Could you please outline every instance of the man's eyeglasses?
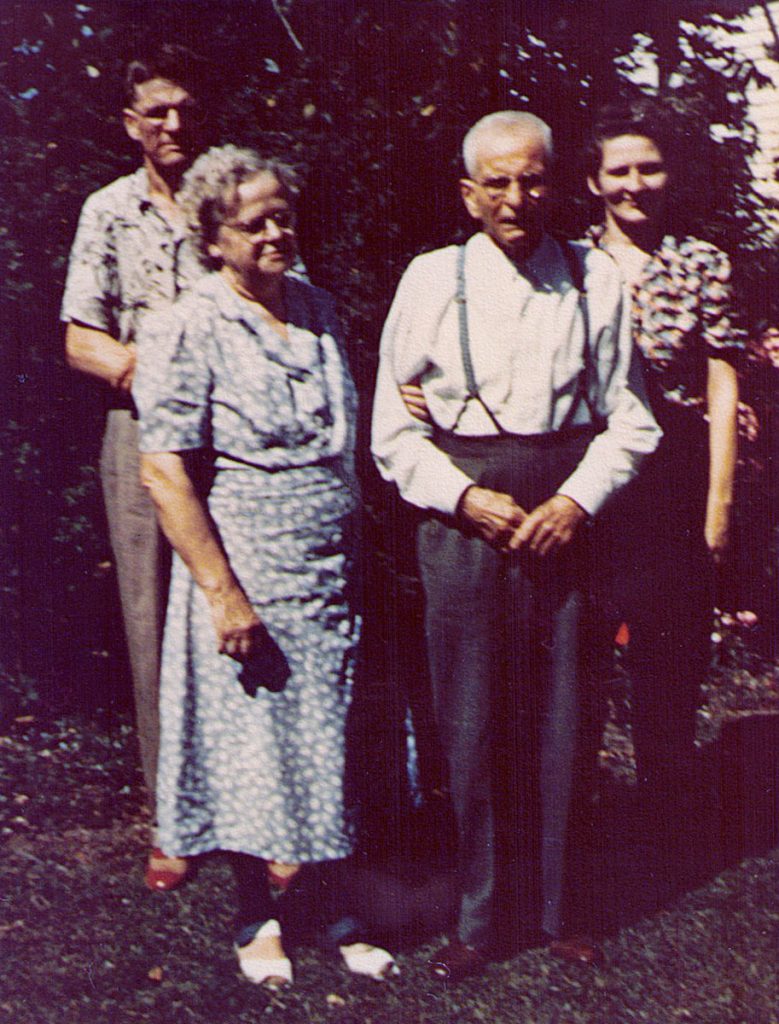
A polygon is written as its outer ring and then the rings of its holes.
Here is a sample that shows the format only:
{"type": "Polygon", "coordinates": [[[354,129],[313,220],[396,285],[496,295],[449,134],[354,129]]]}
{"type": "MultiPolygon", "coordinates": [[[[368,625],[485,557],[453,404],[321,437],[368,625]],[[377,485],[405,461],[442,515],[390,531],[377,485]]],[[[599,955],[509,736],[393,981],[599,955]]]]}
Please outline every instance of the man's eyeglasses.
{"type": "Polygon", "coordinates": [[[548,184],[543,176],[535,174],[526,174],[515,177],[506,175],[493,177],[480,181],[473,181],[476,185],[483,189],[489,198],[495,201],[505,199],[509,194],[513,185],[517,186],[519,193],[525,198],[531,201],[542,200],[548,193],[548,184]]]}
{"type": "Polygon", "coordinates": [[[197,103],[191,101],[178,104],[159,104],[145,111],[131,108],[135,114],[154,124],[161,124],[168,120],[171,111],[175,111],[182,123],[186,122],[190,124],[201,123],[204,119],[204,113],[202,109],[197,103]]]}

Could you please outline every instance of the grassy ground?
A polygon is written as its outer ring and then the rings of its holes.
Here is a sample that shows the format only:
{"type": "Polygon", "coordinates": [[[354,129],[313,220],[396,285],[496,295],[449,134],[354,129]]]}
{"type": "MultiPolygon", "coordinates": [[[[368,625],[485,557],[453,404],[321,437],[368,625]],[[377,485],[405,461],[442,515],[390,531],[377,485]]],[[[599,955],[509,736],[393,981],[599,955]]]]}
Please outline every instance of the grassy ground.
{"type": "MultiPolygon", "coordinates": [[[[702,775],[708,794],[708,824],[699,837],[699,877],[659,908],[649,895],[647,868],[636,840],[634,791],[630,780],[630,742],[618,707],[602,757],[603,775],[597,809],[599,842],[590,903],[605,935],[606,967],[594,971],[556,964],[539,948],[524,949],[489,967],[483,977],[449,988],[426,977],[425,964],[447,922],[452,892],[447,872],[403,860],[403,847],[425,848],[415,825],[386,822],[389,856],[359,859],[351,875],[356,897],[399,948],[403,976],[383,986],[348,976],[316,943],[307,925],[318,898],[315,881],[292,898],[285,912],[299,941],[293,952],[297,983],[289,993],[273,998],[241,980],[230,947],[231,877],[221,857],[204,858],[194,879],[176,894],[151,894],[141,884],[147,829],[129,719],[122,713],[86,722],[65,718],[49,723],[36,714],[18,714],[0,740],[2,853],[0,857],[0,1018],[19,1024],[245,1024],[269,1019],[290,1024],[459,1024],[487,1021],[503,1024],[676,1024],[779,1024],[779,670],[722,655],[701,713],[702,775]]],[[[419,830],[436,827],[420,817],[419,830]]]]}

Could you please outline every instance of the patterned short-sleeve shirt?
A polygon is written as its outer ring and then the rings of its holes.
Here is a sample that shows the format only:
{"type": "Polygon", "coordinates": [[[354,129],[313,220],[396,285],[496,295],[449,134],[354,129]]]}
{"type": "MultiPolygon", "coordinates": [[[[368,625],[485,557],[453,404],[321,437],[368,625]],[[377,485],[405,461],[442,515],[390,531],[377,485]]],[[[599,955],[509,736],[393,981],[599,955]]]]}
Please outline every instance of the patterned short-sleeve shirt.
{"type": "Polygon", "coordinates": [[[150,200],[146,170],[142,167],[133,174],[120,178],[89,196],[83,207],[71,253],[60,319],[66,322],[76,321],[106,332],[124,344],[136,339],[140,323],[147,312],[166,307],[205,272],[183,230],[167,221],[150,200]]]}
{"type": "MultiPolygon", "coordinates": [[[[707,370],[706,358],[734,359],[744,348],[743,334],[733,323],[731,287],[731,266],[728,256],[714,245],[690,236],[679,239],[668,233],[652,255],[632,289],[632,322],[634,342],[644,356],[650,393],[659,389],[664,399],[676,405],[703,409],[705,401],[707,370]]],[[[601,246],[605,226],[590,228],[586,237],[595,246],[601,246]]]]}

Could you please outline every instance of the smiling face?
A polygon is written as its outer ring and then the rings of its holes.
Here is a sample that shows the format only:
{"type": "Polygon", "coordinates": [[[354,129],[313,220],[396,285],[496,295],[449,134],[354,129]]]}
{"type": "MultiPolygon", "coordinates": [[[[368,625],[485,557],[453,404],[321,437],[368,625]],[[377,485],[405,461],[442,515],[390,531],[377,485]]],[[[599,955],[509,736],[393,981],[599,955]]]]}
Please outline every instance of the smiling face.
{"type": "Polygon", "coordinates": [[[255,294],[264,291],[268,284],[281,281],[281,276],[293,265],[296,251],[294,216],[289,194],[272,172],[262,171],[237,186],[236,200],[227,218],[218,228],[215,240],[208,247],[209,254],[222,262],[222,272],[232,287],[241,292],[255,294]]]}
{"type": "Polygon", "coordinates": [[[186,89],[167,79],[157,78],[135,85],[135,99],[133,105],[124,110],[124,124],[128,135],[141,146],[145,159],[160,173],[184,171],[196,153],[198,140],[198,108],[195,100],[186,89]]]}
{"type": "Polygon", "coordinates": [[[543,214],[548,191],[548,160],[544,140],[539,131],[531,129],[504,129],[485,139],[480,146],[476,171],[473,178],[465,178],[460,181],[461,195],[470,216],[481,222],[482,228],[505,253],[515,260],[525,258],[537,246],[543,231],[543,214]]]}
{"type": "Polygon", "coordinates": [[[587,178],[590,191],[603,199],[606,211],[606,219],[625,229],[658,228],[664,212],[669,176],[662,152],[652,139],[639,135],[625,135],[605,140],[601,145],[601,164],[596,176],[587,178]]]}

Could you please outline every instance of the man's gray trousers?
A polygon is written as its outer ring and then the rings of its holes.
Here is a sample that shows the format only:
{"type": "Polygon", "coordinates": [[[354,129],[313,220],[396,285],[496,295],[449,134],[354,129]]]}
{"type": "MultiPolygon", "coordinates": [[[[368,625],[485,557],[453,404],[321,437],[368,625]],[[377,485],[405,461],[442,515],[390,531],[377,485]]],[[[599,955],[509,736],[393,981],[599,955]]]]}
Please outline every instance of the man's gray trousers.
{"type": "Polygon", "coordinates": [[[137,725],[142,767],[153,811],[155,798],[159,735],[159,677],[161,646],[167,600],[169,565],[169,548],[159,529],[152,501],[140,482],[140,461],[138,449],[138,425],[129,409],[113,409],[108,414],[101,455],[100,468],[111,545],[113,551],[133,683],[137,725]]]}
{"type": "MultiPolygon", "coordinates": [[[[426,598],[426,634],[437,726],[449,768],[451,798],[457,824],[460,904],[457,934],[461,941],[484,948],[494,937],[499,868],[515,875],[507,888],[513,892],[526,923],[552,936],[559,935],[563,924],[568,829],[577,754],[585,568],[583,536],[560,553],[543,558],[527,553],[508,555],[498,551],[453,517],[431,516],[421,523],[417,534],[420,571],[426,598]]],[[[489,439],[439,435],[437,445],[479,485],[510,494],[527,512],[554,493],[578,463],[592,435],[576,430],[526,438],[507,434],[489,439]]]]}

